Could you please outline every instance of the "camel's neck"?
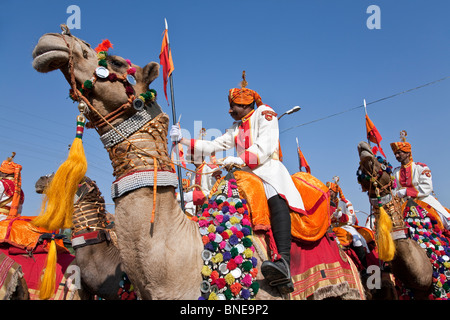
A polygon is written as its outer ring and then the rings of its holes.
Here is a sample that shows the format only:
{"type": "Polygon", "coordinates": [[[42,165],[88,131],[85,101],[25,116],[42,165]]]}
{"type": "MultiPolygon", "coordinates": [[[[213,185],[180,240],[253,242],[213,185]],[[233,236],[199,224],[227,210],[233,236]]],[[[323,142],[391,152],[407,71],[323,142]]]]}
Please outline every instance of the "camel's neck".
{"type": "MultiPolygon", "coordinates": [[[[144,118],[138,117],[136,121],[142,121],[145,123],[136,131],[128,136],[126,140],[123,139],[123,134],[119,134],[114,130],[110,130],[111,134],[122,141],[109,147],[105,144],[111,160],[114,171],[113,174],[118,179],[132,172],[137,171],[154,170],[154,159],[157,163],[157,171],[163,171],[174,172],[167,149],[167,134],[169,119],[167,115],[163,113],[151,120],[144,115],[144,118]]],[[[123,128],[118,128],[124,133],[128,132],[126,126],[123,128]]]]}
{"type": "Polygon", "coordinates": [[[369,198],[372,205],[373,211],[375,214],[379,214],[380,209],[380,205],[383,207],[390,217],[393,223],[393,229],[403,228],[405,225],[401,208],[403,203],[398,198],[394,197],[389,193],[384,196],[383,195],[379,201],[377,198],[369,198]]]}
{"type": "Polygon", "coordinates": [[[82,233],[104,229],[107,227],[107,222],[105,206],[102,196],[97,199],[87,198],[77,202],[74,206],[74,211],[72,220],[73,226],[73,234],[76,235],[82,233]]]}

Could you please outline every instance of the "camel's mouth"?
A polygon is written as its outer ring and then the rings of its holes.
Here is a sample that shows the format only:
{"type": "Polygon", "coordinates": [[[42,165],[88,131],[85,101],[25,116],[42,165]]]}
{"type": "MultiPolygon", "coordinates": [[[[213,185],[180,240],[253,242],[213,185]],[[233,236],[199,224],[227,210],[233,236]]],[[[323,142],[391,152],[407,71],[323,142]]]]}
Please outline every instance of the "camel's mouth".
{"type": "Polygon", "coordinates": [[[33,59],[33,68],[40,72],[49,72],[60,68],[68,63],[69,55],[68,49],[61,40],[57,38],[53,35],[49,34],[50,35],[44,35],[39,41],[32,53],[33,59]]]}

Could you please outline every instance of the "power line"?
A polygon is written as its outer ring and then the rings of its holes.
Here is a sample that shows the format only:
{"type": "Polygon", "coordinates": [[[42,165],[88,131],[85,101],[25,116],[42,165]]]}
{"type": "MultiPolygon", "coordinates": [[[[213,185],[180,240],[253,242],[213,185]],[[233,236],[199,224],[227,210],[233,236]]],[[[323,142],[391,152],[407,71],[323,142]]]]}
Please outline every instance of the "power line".
{"type": "MultiPolygon", "coordinates": [[[[450,76],[446,76],[446,77],[427,83],[407,90],[402,91],[386,97],[370,102],[366,103],[366,106],[390,99],[403,94],[408,93],[412,91],[417,90],[422,88],[445,80],[449,78],[450,78],[450,76]]],[[[360,106],[353,107],[349,109],[339,112],[320,118],[307,122],[303,123],[299,125],[288,128],[281,131],[280,134],[281,134],[295,128],[311,124],[317,122],[349,112],[364,107],[364,105],[358,105],[360,106]]]]}

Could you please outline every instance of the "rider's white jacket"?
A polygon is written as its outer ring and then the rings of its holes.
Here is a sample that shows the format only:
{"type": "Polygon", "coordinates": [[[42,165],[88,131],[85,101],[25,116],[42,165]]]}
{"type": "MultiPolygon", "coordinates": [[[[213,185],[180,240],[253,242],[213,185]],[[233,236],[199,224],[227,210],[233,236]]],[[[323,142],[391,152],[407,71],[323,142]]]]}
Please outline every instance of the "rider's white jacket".
{"type": "Polygon", "coordinates": [[[409,164],[395,168],[393,172],[395,178],[396,184],[395,190],[397,191],[402,188],[406,188],[406,196],[418,199],[428,204],[436,210],[440,217],[446,229],[450,229],[450,215],[442,205],[432,194],[433,188],[431,171],[426,164],[411,161],[409,164]]]}
{"type": "Polygon", "coordinates": [[[246,165],[242,170],[252,172],[263,180],[267,190],[267,184],[273,187],[279,195],[286,200],[291,210],[301,213],[306,213],[302,198],[297,190],[287,169],[279,159],[279,132],[277,115],[272,108],[266,105],[261,105],[239,121],[234,122],[232,126],[221,136],[212,141],[200,140],[191,139],[191,153],[202,152],[206,156],[235,148],[237,155],[244,161],[246,165]]]}

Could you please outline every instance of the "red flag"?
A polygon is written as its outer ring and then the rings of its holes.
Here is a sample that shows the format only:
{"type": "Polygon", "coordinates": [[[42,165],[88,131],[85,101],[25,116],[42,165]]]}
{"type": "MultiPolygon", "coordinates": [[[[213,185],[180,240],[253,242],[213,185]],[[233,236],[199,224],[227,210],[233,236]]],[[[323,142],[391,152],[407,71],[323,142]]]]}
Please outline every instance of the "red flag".
{"type": "Polygon", "coordinates": [[[302,166],[304,168],[305,168],[307,173],[311,173],[310,167],[303,154],[300,148],[300,147],[297,148],[299,160],[299,170],[301,171],[302,166]]]}
{"type": "Polygon", "coordinates": [[[163,72],[164,90],[166,99],[168,102],[167,91],[167,85],[168,79],[173,71],[174,67],[168,39],[168,31],[169,30],[165,29],[164,34],[161,50],[159,57],[160,59],[160,66],[161,64],[163,68],[163,72]]]}
{"type": "Polygon", "coordinates": [[[382,138],[379,132],[375,126],[366,113],[365,117],[366,119],[366,123],[367,139],[372,142],[377,144],[379,150],[382,155],[386,158],[386,156],[383,151],[380,145],[382,138]]]}

